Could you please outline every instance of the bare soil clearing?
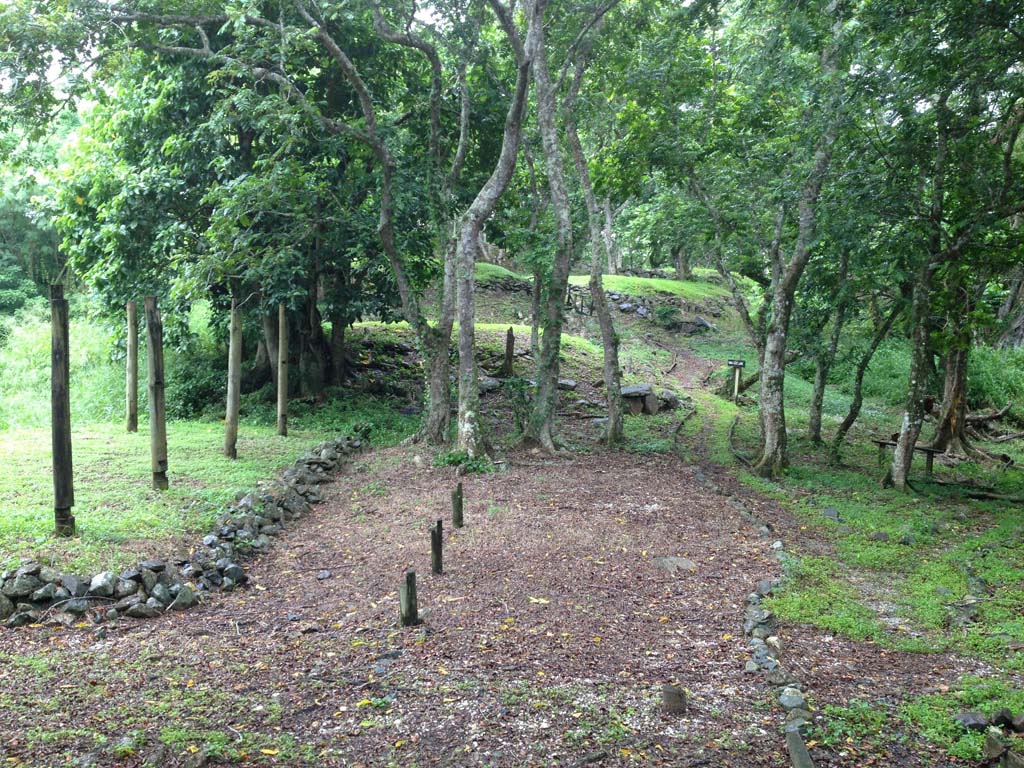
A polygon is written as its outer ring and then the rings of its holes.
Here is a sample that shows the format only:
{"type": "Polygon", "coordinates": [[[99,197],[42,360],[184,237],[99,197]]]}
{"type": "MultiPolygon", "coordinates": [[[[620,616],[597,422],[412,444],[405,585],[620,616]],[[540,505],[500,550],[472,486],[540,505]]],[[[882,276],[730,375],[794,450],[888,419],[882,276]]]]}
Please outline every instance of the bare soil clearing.
{"type": "MultiPolygon", "coordinates": [[[[102,640],[88,630],[27,629],[0,634],[5,673],[0,681],[0,706],[6,713],[0,751],[11,765],[188,765],[256,762],[281,765],[579,765],[585,759],[604,765],[780,766],[787,763],[772,691],[760,676],[743,673],[747,645],[741,629],[743,601],[758,579],[779,575],[767,545],[724,498],[694,480],[693,470],[673,457],[599,453],[562,459],[527,453],[511,455],[504,472],[464,477],[467,527],[453,532],[447,523],[454,470],[429,466],[411,447],[363,454],[326,491],[326,501],[284,535],[275,550],[252,568],[250,587],[183,614],[112,628],[102,640]],[[400,630],[397,620],[397,588],[405,568],[417,570],[424,625],[400,630]],[[445,575],[430,576],[428,523],[445,518],[445,575]],[[682,716],[661,712],[660,686],[677,683],[690,692],[690,710],[682,716]],[[655,565],[656,557],[684,557],[696,566],[670,574],[655,565]]],[[[943,656],[909,657],[801,631],[784,655],[805,671],[815,697],[879,686],[894,690],[954,677],[954,665],[943,656]]],[[[941,765],[934,757],[907,755],[895,765],[941,765]]],[[[835,765],[860,765],[837,757],[835,765]]]]}

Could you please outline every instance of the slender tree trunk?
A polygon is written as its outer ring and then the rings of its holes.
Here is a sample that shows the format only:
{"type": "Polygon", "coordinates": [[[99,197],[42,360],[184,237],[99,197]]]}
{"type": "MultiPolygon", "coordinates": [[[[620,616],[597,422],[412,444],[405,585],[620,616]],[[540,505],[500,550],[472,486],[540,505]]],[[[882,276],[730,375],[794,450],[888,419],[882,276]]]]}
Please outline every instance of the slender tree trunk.
{"type": "Polygon", "coordinates": [[[965,432],[967,408],[967,368],[969,353],[969,344],[951,349],[947,354],[943,398],[934,440],[931,447],[950,454],[968,455],[973,451],[965,432]]]}
{"type": "Polygon", "coordinates": [[[528,443],[535,443],[550,451],[556,450],[554,439],[554,417],[558,399],[559,355],[564,316],[564,304],[573,249],[573,238],[570,203],[556,122],[557,111],[555,90],[548,69],[546,47],[541,29],[537,54],[533,62],[533,73],[536,89],[537,117],[548,174],[549,191],[556,218],[557,241],[554,261],[544,303],[541,350],[536,372],[537,388],[524,439],[528,443]]]}
{"type": "Polygon", "coordinates": [[[776,292],[773,308],[773,313],[766,339],[764,359],[761,367],[760,386],[760,413],[762,424],[763,439],[762,456],[753,469],[763,476],[778,477],[788,465],[786,424],[784,402],[785,355],[792,300],[782,290],[776,292]]]}
{"type": "Polygon", "coordinates": [[[605,225],[602,233],[608,257],[608,272],[611,274],[618,274],[622,269],[622,254],[615,237],[613,226],[613,215],[610,197],[606,196],[604,199],[604,205],[605,225]]]}
{"type": "Polygon", "coordinates": [[[64,297],[63,285],[53,283],[50,287],[51,305],[51,426],[55,532],[57,536],[70,537],[75,535],[75,519],[71,511],[74,504],[70,401],[69,326],[68,303],[64,297]]]}
{"type": "Polygon", "coordinates": [[[240,287],[237,279],[231,279],[232,298],[229,327],[229,344],[224,445],[224,455],[232,459],[237,459],[237,448],[242,352],[242,325],[239,305],[240,287]]]}
{"type": "Polygon", "coordinates": [[[871,360],[880,345],[888,335],[903,306],[902,302],[897,302],[883,321],[877,328],[868,347],[861,356],[856,367],[852,398],[848,412],[838,429],[833,439],[830,450],[830,458],[833,463],[840,463],[840,450],[846,436],[859,416],[863,401],[863,381],[871,360]]]}
{"type": "Polygon", "coordinates": [[[127,316],[126,365],[126,428],[128,432],[138,432],[138,330],[137,307],[136,301],[127,301],[126,312],[127,316]]]}
{"type": "Polygon", "coordinates": [[[288,398],[289,376],[289,333],[286,306],[283,302],[278,305],[278,312],[276,336],[278,340],[277,349],[277,397],[276,401],[277,409],[277,434],[281,436],[287,436],[288,428],[288,398]]]}
{"type": "Polygon", "coordinates": [[[603,364],[608,418],[604,441],[609,445],[616,445],[624,441],[623,410],[621,391],[621,370],[618,356],[619,340],[615,331],[602,280],[602,253],[607,254],[602,247],[600,211],[594,192],[587,162],[573,116],[576,98],[580,89],[583,72],[582,64],[578,63],[570,92],[563,107],[563,120],[568,141],[584,194],[588,214],[591,254],[591,264],[589,285],[592,304],[600,326],[604,356],[603,364]]]}
{"type": "Polygon", "coordinates": [[[344,322],[339,311],[332,319],[331,339],[330,343],[331,363],[331,384],[337,386],[343,383],[345,379],[345,364],[346,352],[344,322]]]}
{"type": "Polygon", "coordinates": [[[542,273],[539,268],[535,268],[532,275],[533,279],[531,293],[531,338],[530,342],[531,352],[531,356],[535,362],[540,359],[540,335],[539,331],[540,327],[541,304],[542,294],[542,273]]]}
{"type": "Polygon", "coordinates": [[[271,380],[275,390],[277,389],[278,377],[278,317],[276,312],[265,311],[261,313],[261,320],[264,344],[266,348],[271,374],[271,380]]]}
{"type": "Polygon", "coordinates": [[[317,279],[315,275],[310,279],[307,297],[298,330],[300,338],[299,363],[300,392],[305,396],[316,396],[322,392],[327,381],[329,366],[328,362],[329,348],[323,332],[322,319],[317,304],[317,279]]]}
{"type": "Polygon", "coordinates": [[[674,250],[674,257],[677,279],[683,281],[691,281],[693,276],[688,249],[681,245],[677,245],[674,250]]]}
{"type": "Polygon", "coordinates": [[[152,480],[154,490],[166,490],[169,484],[167,476],[168,463],[167,446],[164,365],[162,324],[156,297],[147,297],[144,302],[147,331],[149,424],[150,432],[152,480]]]}
{"type": "Polygon", "coordinates": [[[839,295],[832,329],[827,347],[816,356],[816,365],[815,378],[809,412],[809,438],[814,445],[822,445],[821,431],[823,402],[828,376],[835,358],[845,320],[851,293],[846,288],[849,266],[849,251],[843,248],[837,281],[839,295]]]}

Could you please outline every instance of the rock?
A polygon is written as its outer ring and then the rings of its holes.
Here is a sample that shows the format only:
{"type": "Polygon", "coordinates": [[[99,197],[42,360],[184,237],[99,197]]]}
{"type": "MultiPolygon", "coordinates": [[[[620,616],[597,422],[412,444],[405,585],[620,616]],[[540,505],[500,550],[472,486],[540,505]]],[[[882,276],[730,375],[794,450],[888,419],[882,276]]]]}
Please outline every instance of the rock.
{"type": "Polygon", "coordinates": [[[5,596],[0,593],[0,621],[5,621],[15,612],[15,605],[5,596]]]}
{"type": "Polygon", "coordinates": [[[768,683],[777,687],[785,687],[790,686],[796,681],[781,665],[769,671],[768,671],[765,678],[768,683]]]}
{"type": "Polygon", "coordinates": [[[573,391],[577,389],[578,384],[575,380],[569,379],[559,379],[557,384],[557,388],[561,390],[569,391],[573,391]]]}
{"type": "Polygon", "coordinates": [[[779,696],[779,702],[781,706],[787,710],[802,709],[807,709],[807,702],[802,692],[796,688],[790,686],[783,689],[779,696]]]}
{"type": "Polygon", "coordinates": [[[187,584],[182,584],[177,595],[170,604],[168,610],[174,611],[179,610],[185,610],[195,605],[198,601],[192,588],[187,584]]]}
{"type": "Polygon", "coordinates": [[[1014,718],[1012,712],[1006,708],[1002,708],[992,717],[991,722],[994,725],[1003,728],[1008,728],[1012,729],[1014,718]]]}
{"type": "Polygon", "coordinates": [[[891,539],[888,533],[883,531],[876,531],[869,534],[868,539],[872,541],[879,542],[887,542],[891,539]]]}
{"type": "Polygon", "coordinates": [[[332,572],[329,570],[320,570],[316,575],[316,579],[319,581],[323,581],[328,579],[332,577],[332,572]]]}
{"type": "Polygon", "coordinates": [[[680,398],[674,393],[669,390],[663,389],[657,394],[661,402],[661,407],[666,410],[675,410],[680,405],[680,398]]]}
{"type": "Polygon", "coordinates": [[[45,583],[41,588],[32,593],[30,600],[33,602],[49,602],[56,598],[55,597],[58,589],[53,583],[45,583]]]}
{"type": "Polygon", "coordinates": [[[39,563],[33,562],[32,562],[21,565],[15,572],[15,576],[31,576],[36,577],[41,573],[42,567],[39,563]]]}
{"type": "Polygon", "coordinates": [[[69,614],[80,616],[85,614],[88,610],[90,604],[88,600],[83,597],[76,597],[66,602],[62,607],[63,611],[69,614]]]}
{"type": "Polygon", "coordinates": [[[43,582],[34,575],[25,573],[26,574],[17,574],[14,578],[7,581],[0,590],[3,595],[13,600],[27,597],[43,586],[43,582]]]}
{"type": "Polygon", "coordinates": [[[1024,733],[1024,714],[1021,714],[1015,717],[1014,717],[1010,725],[1011,730],[1017,733],[1024,733]]]}
{"type": "Polygon", "coordinates": [[[114,598],[118,600],[136,593],[139,589],[139,583],[133,580],[118,579],[114,592],[114,598]]]}
{"type": "Polygon", "coordinates": [[[967,598],[963,601],[958,603],[953,603],[946,606],[947,618],[947,622],[950,627],[963,627],[976,621],[979,613],[979,606],[973,599],[967,598]]]}
{"type": "Polygon", "coordinates": [[[666,713],[675,714],[682,714],[686,713],[688,708],[687,695],[685,691],[678,686],[672,685],[663,685],[661,690],[662,700],[662,708],[666,713]]]}
{"type": "Polygon", "coordinates": [[[778,585],[778,581],[774,579],[763,579],[758,582],[756,589],[756,593],[760,596],[768,596],[778,585]]]}
{"type": "Polygon", "coordinates": [[[944,586],[939,585],[935,589],[935,595],[942,597],[950,597],[954,595],[953,591],[944,586]]]}
{"type": "Polygon", "coordinates": [[[125,613],[128,609],[137,604],[144,601],[140,595],[136,594],[127,597],[119,601],[113,605],[113,609],[121,613],[125,613]]]}
{"type": "Polygon", "coordinates": [[[1024,768],[1024,755],[1017,752],[1009,751],[1003,757],[1001,764],[1001,768],[1024,768]]]}
{"type": "Polygon", "coordinates": [[[166,564],[161,560],[157,560],[153,559],[144,561],[139,564],[139,569],[147,569],[155,573],[159,573],[166,569],[166,564]]]}
{"type": "Polygon", "coordinates": [[[29,625],[37,622],[40,614],[36,611],[17,611],[9,617],[5,625],[10,628],[15,628],[29,625]]]}
{"type": "Polygon", "coordinates": [[[479,390],[481,394],[496,391],[501,387],[501,382],[495,378],[489,377],[480,377],[478,384],[479,390]]]}
{"type": "Polygon", "coordinates": [[[163,583],[157,583],[151,592],[151,599],[157,600],[161,606],[168,606],[174,599],[169,590],[163,583]]]}
{"type": "Polygon", "coordinates": [[[105,571],[95,575],[90,582],[89,590],[89,594],[101,597],[113,597],[118,579],[117,575],[109,571],[105,571]]]}
{"type": "Polygon", "coordinates": [[[982,713],[971,711],[957,713],[952,719],[967,730],[978,731],[985,731],[989,726],[989,721],[982,713]]]}
{"type": "Polygon", "coordinates": [[[640,317],[645,318],[649,317],[650,313],[647,307],[643,306],[639,306],[636,310],[636,314],[640,317]]]}
{"type": "Polygon", "coordinates": [[[43,566],[37,575],[37,577],[42,581],[49,584],[60,585],[61,581],[61,574],[55,569],[43,566]]]}
{"type": "Polygon", "coordinates": [[[760,667],[758,663],[752,660],[748,660],[745,664],[745,672],[750,673],[755,673],[759,671],[760,667]]]}
{"type": "Polygon", "coordinates": [[[625,398],[638,397],[643,397],[652,393],[654,388],[649,384],[639,384],[637,385],[631,385],[621,388],[621,396],[625,398]]]}
{"type": "Polygon", "coordinates": [[[148,569],[141,569],[141,577],[143,590],[147,593],[151,593],[158,581],[158,577],[156,573],[148,569]]]}
{"type": "Polygon", "coordinates": [[[120,575],[120,579],[127,581],[134,581],[138,583],[142,583],[142,575],[140,570],[136,568],[124,570],[120,575]]]}
{"type": "Polygon", "coordinates": [[[826,518],[838,522],[841,520],[840,514],[839,510],[834,507],[828,507],[822,510],[822,515],[826,518]]]}
{"type": "Polygon", "coordinates": [[[997,731],[990,729],[987,733],[983,748],[983,756],[990,761],[995,761],[1008,751],[1008,748],[997,731]]]}
{"type": "Polygon", "coordinates": [[[661,404],[659,399],[655,394],[651,393],[644,396],[643,401],[643,413],[650,415],[656,415],[660,409],[661,404]]]}
{"type": "Polygon", "coordinates": [[[142,619],[156,617],[160,612],[154,607],[140,601],[127,609],[125,613],[128,617],[142,619]]]}
{"type": "Polygon", "coordinates": [[[625,302],[618,305],[619,312],[627,313],[632,312],[635,308],[633,304],[628,302],[625,302]]]}
{"type": "Polygon", "coordinates": [[[217,546],[219,540],[217,536],[213,534],[209,534],[204,537],[202,541],[203,545],[209,548],[213,548],[217,546]]]}
{"type": "Polygon", "coordinates": [[[235,584],[239,584],[244,583],[247,579],[244,569],[236,563],[231,563],[224,568],[223,574],[225,579],[230,579],[235,584]]]}
{"type": "Polygon", "coordinates": [[[696,563],[686,558],[671,556],[653,558],[652,563],[655,567],[672,575],[681,570],[696,572],[698,567],[696,563]]]}

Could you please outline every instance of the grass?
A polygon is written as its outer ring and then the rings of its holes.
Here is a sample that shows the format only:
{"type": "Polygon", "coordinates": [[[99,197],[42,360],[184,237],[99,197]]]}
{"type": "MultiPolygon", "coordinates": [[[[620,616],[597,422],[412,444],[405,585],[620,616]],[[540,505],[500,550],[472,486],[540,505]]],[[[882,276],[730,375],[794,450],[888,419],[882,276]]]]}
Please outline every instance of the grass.
{"type": "Polygon", "coordinates": [[[531,276],[516,273],[502,266],[483,262],[477,262],[475,269],[475,278],[477,283],[484,284],[492,281],[510,279],[525,282],[531,282],[531,276]]]}
{"type": "MultiPolygon", "coordinates": [[[[723,287],[706,282],[673,280],[662,278],[645,278],[617,275],[604,275],[603,280],[604,290],[639,297],[649,297],[668,296],[690,301],[699,301],[711,299],[723,299],[728,297],[728,291],[723,287]]],[[[571,285],[586,286],[589,281],[589,275],[574,275],[569,278],[571,285]]]]}

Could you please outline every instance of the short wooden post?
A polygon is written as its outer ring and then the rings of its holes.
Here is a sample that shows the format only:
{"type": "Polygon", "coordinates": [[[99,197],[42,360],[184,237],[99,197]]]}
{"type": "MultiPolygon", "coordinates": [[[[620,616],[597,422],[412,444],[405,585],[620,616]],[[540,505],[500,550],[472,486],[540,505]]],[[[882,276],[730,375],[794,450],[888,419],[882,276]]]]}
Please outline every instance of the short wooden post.
{"type": "Polygon", "coordinates": [[[138,336],[137,305],[136,301],[132,300],[126,303],[127,325],[126,354],[126,431],[131,432],[138,432],[138,336]]]}
{"type": "Polygon", "coordinates": [[[930,478],[933,474],[934,452],[929,449],[926,453],[926,475],[930,478]]]}
{"type": "Polygon", "coordinates": [[[463,486],[460,481],[451,493],[452,511],[452,522],[454,529],[462,528],[464,524],[463,517],[463,486]]]}
{"type": "Polygon", "coordinates": [[[224,449],[225,456],[232,459],[237,459],[237,447],[242,351],[242,328],[239,304],[240,285],[237,278],[231,278],[232,297],[229,326],[229,344],[224,449]]]}
{"type": "Polygon", "coordinates": [[[418,611],[416,584],[416,577],[414,571],[406,571],[405,576],[404,583],[400,585],[399,593],[400,603],[400,617],[402,626],[413,626],[420,623],[418,611]]]}
{"type": "Polygon", "coordinates": [[[742,369],[738,367],[733,367],[734,377],[734,385],[733,387],[734,391],[733,398],[734,402],[738,402],[739,395],[740,389],[741,377],[741,373],[742,369]]]}
{"type": "Polygon", "coordinates": [[[438,575],[443,574],[443,523],[439,518],[434,526],[430,527],[431,549],[431,565],[433,574],[438,575]]]}
{"type": "Polygon", "coordinates": [[[503,377],[512,377],[514,373],[513,363],[515,347],[515,340],[513,328],[510,326],[507,331],[506,337],[505,354],[501,373],[503,377]]]}
{"type": "Polygon", "coordinates": [[[288,327],[285,303],[280,303],[278,309],[278,365],[277,416],[277,435],[287,436],[288,379],[288,327]]]}
{"type": "Polygon", "coordinates": [[[144,303],[147,331],[147,347],[151,465],[154,490],[164,490],[168,488],[168,472],[165,397],[164,364],[162,340],[162,325],[156,297],[146,297],[144,303]]]}
{"type": "Polygon", "coordinates": [[[69,325],[68,304],[64,297],[62,285],[55,284],[50,286],[51,304],[51,411],[55,534],[67,537],[75,535],[75,519],[71,512],[74,502],[70,410],[69,325]]]}

